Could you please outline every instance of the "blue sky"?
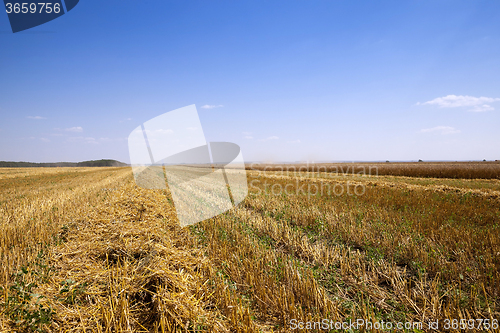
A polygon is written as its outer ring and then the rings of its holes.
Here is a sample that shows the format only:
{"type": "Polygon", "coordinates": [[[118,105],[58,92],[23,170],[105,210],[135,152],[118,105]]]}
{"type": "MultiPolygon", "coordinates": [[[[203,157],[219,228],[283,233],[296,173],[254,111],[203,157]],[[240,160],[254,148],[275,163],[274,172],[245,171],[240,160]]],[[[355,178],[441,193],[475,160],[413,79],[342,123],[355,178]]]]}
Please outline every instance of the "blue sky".
{"type": "Polygon", "coordinates": [[[0,160],[47,162],[110,158],[128,162],[127,137],[136,126],[162,113],[192,104],[197,106],[207,141],[228,141],[240,144],[246,161],[403,160],[494,160],[500,158],[500,1],[367,1],[313,0],[302,1],[214,0],[189,1],[131,0],[82,0],[71,12],[41,26],[12,34],[6,13],[0,14],[0,160]]]}

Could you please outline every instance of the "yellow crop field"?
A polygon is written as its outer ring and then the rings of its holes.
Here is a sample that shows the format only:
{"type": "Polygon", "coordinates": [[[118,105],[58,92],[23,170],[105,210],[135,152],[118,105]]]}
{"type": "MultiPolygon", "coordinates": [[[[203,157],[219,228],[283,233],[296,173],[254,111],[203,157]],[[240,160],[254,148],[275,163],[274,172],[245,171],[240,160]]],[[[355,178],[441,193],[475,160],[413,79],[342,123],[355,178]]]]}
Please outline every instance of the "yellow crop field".
{"type": "Polygon", "coordinates": [[[444,178],[439,176],[422,178],[387,171],[385,175],[363,175],[355,173],[333,173],[329,170],[309,169],[290,172],[274,166],[266,171],[261,167],[248,169],[249,194],[241,204],[218,216],[185,228],[179,226],[169,191],[142,189],[136,185],[130,168],[0,168],[0,328],[2,332],[301,332],[375,331],[379,332],[476,331],[500,332],[500,180],[493,177],[444,178]]]}

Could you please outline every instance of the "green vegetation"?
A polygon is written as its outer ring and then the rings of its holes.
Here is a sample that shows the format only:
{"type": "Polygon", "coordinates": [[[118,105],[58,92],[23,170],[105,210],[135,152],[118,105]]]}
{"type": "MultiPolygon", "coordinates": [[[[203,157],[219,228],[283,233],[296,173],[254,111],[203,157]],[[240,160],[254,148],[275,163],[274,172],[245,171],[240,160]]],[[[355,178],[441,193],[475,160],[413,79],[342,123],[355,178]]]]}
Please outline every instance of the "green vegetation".
{"type": "Polygon", "coordinates": [[[45,255],[40,251],[34,262],[29,263],[18,271],[12,275],[12,282],[5,294],[8,295],[2,305],[7,316],[14,322],[16,326],[24,331],[37,332],[46,332],[46,326],[51,324],[54,312],[48,304],[43,304],[44,296],[36,293],[35,290],[40,282],[47,282],[50,273],[52,269],[45,262],[45,255]]]}

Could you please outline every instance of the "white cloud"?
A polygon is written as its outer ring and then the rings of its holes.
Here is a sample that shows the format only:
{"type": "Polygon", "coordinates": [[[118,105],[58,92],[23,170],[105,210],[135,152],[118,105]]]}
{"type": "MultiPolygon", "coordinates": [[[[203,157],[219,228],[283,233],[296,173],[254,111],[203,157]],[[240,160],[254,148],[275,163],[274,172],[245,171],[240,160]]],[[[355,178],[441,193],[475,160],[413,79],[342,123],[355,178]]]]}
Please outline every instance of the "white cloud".
{"type": "Polygon", "coordinates": [[[273,140],[277,140],[280,138],[277,136],[270,136],[270,137],[260,140],[261,141],[268,141],[273,140]]]}
{"type": "Polygon", "coordinates": [[[485,104],[481,105],[478,105],[468,111],[472,112],[479,112],[492,111],[495,109],[492,106],[485,104]]]}
{"type": "Polygon", "coordinates": [[[82,136],[78,137],[70,137],[68,138],[68,142],[82,142],[92,144],[99,144],[99,142],[93,137],[85,137],[82,136]]]}
{"type": "Polygon", "coordinates": [[[419,132],[424,133],[426,133],[439,132],[444,135],[449,134],[455,134],[460,133],[460,130],[455,129],[454,127],[446,126],[436,126],[436,127],[425,129],[423,129],[419,132]]]}
{"type": "Polygon", "coordinates": [[[253,139],[253,136],[247,135],[243,138],[248,139],[253,139]]]}
{"type": "Polygon", "coordinates": [[[242,134],[247,136],[252,135],[252,132],[242,132],[242,134]]]}
{"type": "Polygon", "coordinates": [[[50,142],[50,140],[46,138],[40,138],[41,141],[46,142],[50,142]]]}
{"type": "Polygon", "coordinates": [[[45,117],[39,116],[28,116],[25,118],[37,120],[46,119],[45,117]]]}
{"type": "Polygon", "coordinates": [[[500,101],[500,98],[482,97],[465,96],[461,95],[447,95],[447,96],[436,98],[430,101],[422,103],[417,103],[417,105],[436,105],[441,108],[471,107],[474,107],[468,111],[474,112],[478,112],[491,111],[495,109],[486,103],[492,103],[500,101]]]}
{"type": "Polygon", "coordinates": [[[291,141],[288,141],[288,143],[301,143],[301,141],[299,140],[295,140],[291,141]]]}
{"type": "Polygon", "coordinates": [[[66,128],[65,131],[72,132],[83,132],[83,128],[79,126],[77,127],[66,128]]]}
{"type": "Polygon", "coordinates": [[[223,105],[210,105],[206,104],[206,105],[201,106],[201,108],[206,109],[211,109],[216,108],[223,107],[223,105]]]}

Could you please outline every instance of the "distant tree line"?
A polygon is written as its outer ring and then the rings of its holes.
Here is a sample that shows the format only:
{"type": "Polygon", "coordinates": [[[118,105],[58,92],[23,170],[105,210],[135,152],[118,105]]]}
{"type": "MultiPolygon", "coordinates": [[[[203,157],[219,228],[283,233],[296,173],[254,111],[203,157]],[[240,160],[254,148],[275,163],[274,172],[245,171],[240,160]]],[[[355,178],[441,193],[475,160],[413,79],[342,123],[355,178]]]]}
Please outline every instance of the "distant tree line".
{"type": "Polygon", "coordinates": [[[126,164],[115,160],[107,159],[102,159],[100,160],[94,160],[79,162],[67,162],[45,163],[23,162],[16,162],[0,161],[0,167],[53,167],[118,167],[129,166],[126,164]]]}

